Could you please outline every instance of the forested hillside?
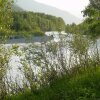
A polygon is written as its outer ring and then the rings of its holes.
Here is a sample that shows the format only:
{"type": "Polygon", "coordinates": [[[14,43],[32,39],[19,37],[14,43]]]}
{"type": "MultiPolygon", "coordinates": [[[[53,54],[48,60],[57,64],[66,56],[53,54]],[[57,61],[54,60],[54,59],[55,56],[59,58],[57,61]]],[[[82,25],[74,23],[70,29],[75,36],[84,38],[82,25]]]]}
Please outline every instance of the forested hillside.
{"type": "Polygon", "coordinates": [[[83,20],[79,18],[70,13],[70,12],[59,9],[55,7],[51,6],[41,3],[36,0],[17,0],[15,3],[16,6],[18,6],[26,11],[30,11],[35,12],[43,13],[51,15],[58,17],[64,18],[62,19],[64,20],[66,24],[72,24],[73,22],[77,24],[81,23],[82,21],[83,20]]]}
{"type": "Polygon", "coordinates": [[[64,30],[65,28],[65,24],[62,18],[49,15],[47,15],[43,13],[38,13],[28,12],[22,11],[20,12],[13,12],[13,24],[11,26],[11,31],[12,29],[15,33],[20,34],[24,34],[22,33],[29,35],[27,34],[38,35],[42,35],[45,33],[43,32],[50,31],[56,31],[60,29],[60,30],[64,30]]]}

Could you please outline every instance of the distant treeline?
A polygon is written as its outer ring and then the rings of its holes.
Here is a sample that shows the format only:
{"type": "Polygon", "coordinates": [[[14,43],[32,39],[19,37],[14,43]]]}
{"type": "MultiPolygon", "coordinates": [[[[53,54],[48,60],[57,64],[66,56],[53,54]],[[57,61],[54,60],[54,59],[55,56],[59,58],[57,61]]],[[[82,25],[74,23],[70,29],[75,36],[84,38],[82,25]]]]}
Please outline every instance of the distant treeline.
{"type": "Polygon", "coordinates": [[[22,35],[32,35],[30,34],[37,36],[37,35],[41,36],[39,35],[45,35],[43,34],[47,31],[54,31],[65,30],[65,23],[62,18],[49,15],[43,14],[45,13],[40,13],[28,12],[22,11],[24,12],[13,12],[13,22],[11,26],[11,31],[12,29],[14,33],[15,32],[18,36],[19,34],[22,35]]]}

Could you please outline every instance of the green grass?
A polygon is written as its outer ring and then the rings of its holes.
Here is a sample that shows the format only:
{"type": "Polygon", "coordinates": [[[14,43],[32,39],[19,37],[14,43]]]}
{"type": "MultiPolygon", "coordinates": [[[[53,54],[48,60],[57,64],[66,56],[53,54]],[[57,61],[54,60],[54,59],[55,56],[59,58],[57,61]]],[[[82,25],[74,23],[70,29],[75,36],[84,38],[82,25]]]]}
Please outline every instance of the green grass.
{"type": "Polygon", "coordinates": [[[12,97],[7,96],[6,100],[100,100],[100,69],[99,67],[97,68],[89,68],[85,70],[82,71],[82,69],[79,73],[75,74],[72,74],[69,79],[67,76],[63,76],[63,77],[56,80],[49,86],[46,87],[38,90],[36,91],[30,92],[30,90],[25,90],[25,92],[24,93],[20,93],[16,95],[10,96],[12,97]]]}

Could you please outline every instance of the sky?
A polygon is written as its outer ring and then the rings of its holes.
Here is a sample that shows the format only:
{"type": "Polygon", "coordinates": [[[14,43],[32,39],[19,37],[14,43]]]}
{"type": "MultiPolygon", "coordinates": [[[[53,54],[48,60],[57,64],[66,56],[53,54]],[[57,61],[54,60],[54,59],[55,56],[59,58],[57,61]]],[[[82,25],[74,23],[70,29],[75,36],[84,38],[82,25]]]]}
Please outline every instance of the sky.
{"type": "Polygon", "coordinates": [[[85,9],[85,7],[89,4],[89,0],[34,0],[51,6],[53,6],[62,10],[63,10],[67,11],[80,18],[83,18],[83,16],[81,12],[81,11],[85,9]]]}

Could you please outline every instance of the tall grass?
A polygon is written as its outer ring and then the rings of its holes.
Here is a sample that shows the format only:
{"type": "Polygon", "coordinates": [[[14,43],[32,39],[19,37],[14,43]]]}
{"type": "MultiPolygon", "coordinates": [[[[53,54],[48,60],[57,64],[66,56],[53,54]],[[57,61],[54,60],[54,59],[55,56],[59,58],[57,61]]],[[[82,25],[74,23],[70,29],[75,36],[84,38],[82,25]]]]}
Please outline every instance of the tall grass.
{"type": "Polygon", "coordinates": [[[32,92],[30,90],[26,90],[22,93],[20,92],[19,94],[6,97],[6,100],[99,100],[100,98],[100,91],[99,93],[100,87],[100,83],[99,85],[100,79],[100,70],[99,65],[95,70],[91,68],[88,68],[86,71],[80,70],[80,73],[76,74],[78,75],[75,74],[69,77],[71,78],[69,78],[65,75],[61,78],[59,78],[52,83],[53,84],[44,88],[42,88],[32,92]],[[91,72],[92,70],[92,74],[91,72]]]}
{"type": "MultiPolygon", "coordinates": [[[[96,83],[96,81],[98,85],[97,87],[100,85],[98,84],[99,78],[99,73],[100,59],[98,47],[94,48],[96,49],[90,49],[91,42],[89,38],[85,36],[80,35],[76,35],[70,36],[72,35],[68,35],[64,37],[61,36],[59,42],[49,41],[46,43],[41,43],[41,45],[38,45],[32,44],[27,47],[22,49],[22,55],[23,57],[20,63],[21,63],[23,68],[19,69],[23,74],[24,77],[23,80],[18,80],[23,82],[23,86],[19,86],[18,82],[13,84],[15,85],[9,85],[6,87],[10,89],[7,96],[5,94],[4,97],[8,100],[52,100],[50,99],[57,100],[94,100],[100,95],[96,94],[97,92],[96,83]],[[90,52],[91,50],[95,53],[92,54],[90,52]],[[93,85],[93,90],[92,88],[93,85]],[[11,97],[9,96],[12,95],[11,97]]],[[[17,51],[18,47],[13,49],[17,55],[19,55],[17,51]]],[[[7,83],[10,84],[12,83],[7,83]]]]}

